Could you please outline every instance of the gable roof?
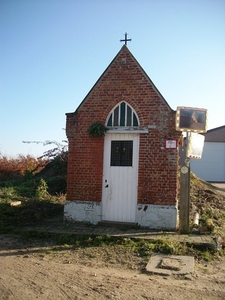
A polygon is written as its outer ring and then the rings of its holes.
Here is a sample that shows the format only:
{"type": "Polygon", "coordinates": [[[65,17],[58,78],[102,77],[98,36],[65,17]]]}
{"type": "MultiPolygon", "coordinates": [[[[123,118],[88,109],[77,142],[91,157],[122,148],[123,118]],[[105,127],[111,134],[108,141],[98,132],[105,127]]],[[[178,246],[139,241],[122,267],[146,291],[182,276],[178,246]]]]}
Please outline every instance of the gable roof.
{"type": "Polygon", "coordinates": [[[159,95],[160,98],[171,111],[173,111],[169,104],[167,102],[159,91],[154,84],[150,78],[141,66],[136,59],[129,50],[127,46],[125,45],[123,45],[119,52],[117,54],[114,58],[109,65],[102,74],[88,93],[80,104],[77,108],[75,112],[77,112],[82,106],[91,93],[95,88],[107,72],[110,68],[115,62],[118,58],[119,56],[126,52],[136,64],[144,76],[145,76],[155,92],[159,95]]]}
{"type": "Polygon", "coordinates": [[[205,134],[203,134],[205,137],[205,142],[225,142],[225,125],[215,128],[212,129],[207,131],[205,134]]]}

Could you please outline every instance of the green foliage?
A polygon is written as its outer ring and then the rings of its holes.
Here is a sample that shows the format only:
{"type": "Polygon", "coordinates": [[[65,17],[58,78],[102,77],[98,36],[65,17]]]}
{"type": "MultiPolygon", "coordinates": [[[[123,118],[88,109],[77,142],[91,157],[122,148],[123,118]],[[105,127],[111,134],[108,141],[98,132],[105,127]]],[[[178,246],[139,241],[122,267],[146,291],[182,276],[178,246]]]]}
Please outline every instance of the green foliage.
{"type": "Polygon", "coordinates": [[[66,193],[66,185],[67,165],[67,160],[68,156],[67,152],[64,152],[57,156],[46,164],[45,168],[35,176],[35,179],[38,179],[43,178],[46,182],[48,186],[48,192],[53,195],[62,193],[66,193]]]}
{"type": "Polygon", "coordinates": [[[169,239],[159,239],[156,244],[156,247],[157,251],[164,253],[170,254],[173,255],[181,255],[185,254],[187,250],[187,246],[186,245],[176,241],[173,241],[169,239]]]}
{"type": "Polygon", "coordinates": [[[23,231],[21,232],[21,236],[25,239],[33,239],[31,238],[38,239],[47,239],[52,237],[52,234],[48,232],[44,231],[40,231],[32,230],[34,231],[30,230],[32,231],[23,231]]]}
{"type": "Polygon", "coordinates": [[[16,231],[22,226],[28,225],[30,226],[34,225],[47,218],[51,216],[62,215],[63,211],[63,204],[65,200],[65,196],[64,199],[61,194],[57,203],[54,196],[53,198],[49,195],[46,199],[28,198],[18,196],[15,191],[15,196],[11,197],[10,192],[11,188],[7,191],[5,187],[2,194],[2,189],[0,189],[0,233],[3,233],[12,231],[16,231]],[[16,201],[15,200],[22,202],[16,206],[12,206],[11,203],[16,201]],[[5,194],[5,198],[1,197],[5,194]]]}
{"type": "Polygon", "coordinates": [[[73,244],[74,242],[74,238],[70,235],[72,234],[68,234],[64,233],[66,234],[61,234],[58,236],[57,237],[57,243],[60,245],[69,244],[73,244]]]}
{"type": "Polygon", "coordinates": [[[6,202],[6,203],[11,201],[13,199],[17,199],[17,192],[15,187],[4,187],[0,189],[0,197],[2,201],[2,202],[6,202]]]}
{"type": "Polygon", "coordinates": [[[101,122],[96,122],[92,123],[89,127],[88,131],[89,135],[93,136],[94,137],[104,136],[108,129],[108,128],[104,126],[101,122]]]}
{"type": "Polygon", "coordinates": [[[212,261],[212,256],[213,258],[212,252],[211,252],[207,250],[206,251],[202,251],[201,254],[202,259],[208,262],[212,261]]]}
{"type": "Polygon", "coordinates": [[[48,187],[47,184],[43,178],[41,178],[38,185],[36,189],[36,197],[40,199],[44,199],[45,198],[49,195],[47,189],[48,191],[48,187]]]}
{"type": "Polygon", "coordinates": [[[216,208],[208,208],[202,212],[201,217],[199,221],[201,228],[205,229],[210,232],[214,234],[218,234],[225,224],[225,212],[224,210],[220,210],[216,208]]]}

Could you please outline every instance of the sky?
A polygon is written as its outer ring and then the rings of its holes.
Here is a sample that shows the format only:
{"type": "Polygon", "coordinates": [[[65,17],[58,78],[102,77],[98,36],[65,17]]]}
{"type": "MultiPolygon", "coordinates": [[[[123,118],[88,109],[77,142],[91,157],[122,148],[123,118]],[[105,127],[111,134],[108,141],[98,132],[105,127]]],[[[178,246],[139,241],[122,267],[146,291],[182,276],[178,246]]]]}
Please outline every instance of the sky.
{"type": "Polygon", "coordinates": [[[78,106],[119,51],[124,44],[120,42],[126,31],[132,40],[128,44],[128,48],[154,83],[172,109],[176,110],[177,106],[184,106],[204,108],[208,109],[208,130],[225,124],[225,0],[84,0],[0,0],[0,154],[15,158],[18,154],[39,156],[53,146],[44,146],[43,143],[48,140],[64,144],[65,136],[66,113],[75,111],[78,106]],[[41,144],[25,143],[21,141],[41,141],[41,144]]]}

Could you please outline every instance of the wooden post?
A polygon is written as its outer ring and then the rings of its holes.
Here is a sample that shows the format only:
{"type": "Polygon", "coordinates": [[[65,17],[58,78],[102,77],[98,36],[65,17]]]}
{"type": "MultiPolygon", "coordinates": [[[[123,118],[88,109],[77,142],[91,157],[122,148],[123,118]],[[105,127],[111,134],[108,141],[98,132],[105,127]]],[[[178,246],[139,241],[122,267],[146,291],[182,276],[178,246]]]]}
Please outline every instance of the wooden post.
{"type": "MultiPolygon", "coordinates": [[[[190,159],[186,157],[185,162],[183,166],[181,166],[180,173],[180,201],[179,220],[179,229],[180,233],[189,233],[189,224],[190,204],[190,159]]],[[[188,134],[187,132],[186,143],[188,142],[188,134]]]]}

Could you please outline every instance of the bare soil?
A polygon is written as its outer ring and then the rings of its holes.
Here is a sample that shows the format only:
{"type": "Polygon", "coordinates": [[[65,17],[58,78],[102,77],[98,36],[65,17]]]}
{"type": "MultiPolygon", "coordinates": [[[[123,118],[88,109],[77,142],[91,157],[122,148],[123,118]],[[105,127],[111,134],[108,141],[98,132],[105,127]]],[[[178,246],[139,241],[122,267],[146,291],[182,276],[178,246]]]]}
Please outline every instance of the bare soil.
{"type": "Polygon", "coordinates": [[[52,239],[39,240],[33,239],[24,241],[20,236],[0,234],[0,299],[26,300],[27,299],[64,299],[132,299],[204,299],[225,299],[225,258],[211,262],[195,262],[195,269],[194,274],[180,277],[153,275],[145,272],[144,267],[147,262],[137,255],[132,255],[132,252],[123,250],[124,253],[114,253],[113,248],[111,250],[89,247],[91,248],[73,248],[69,245],[57,246],[52,239]]]}

